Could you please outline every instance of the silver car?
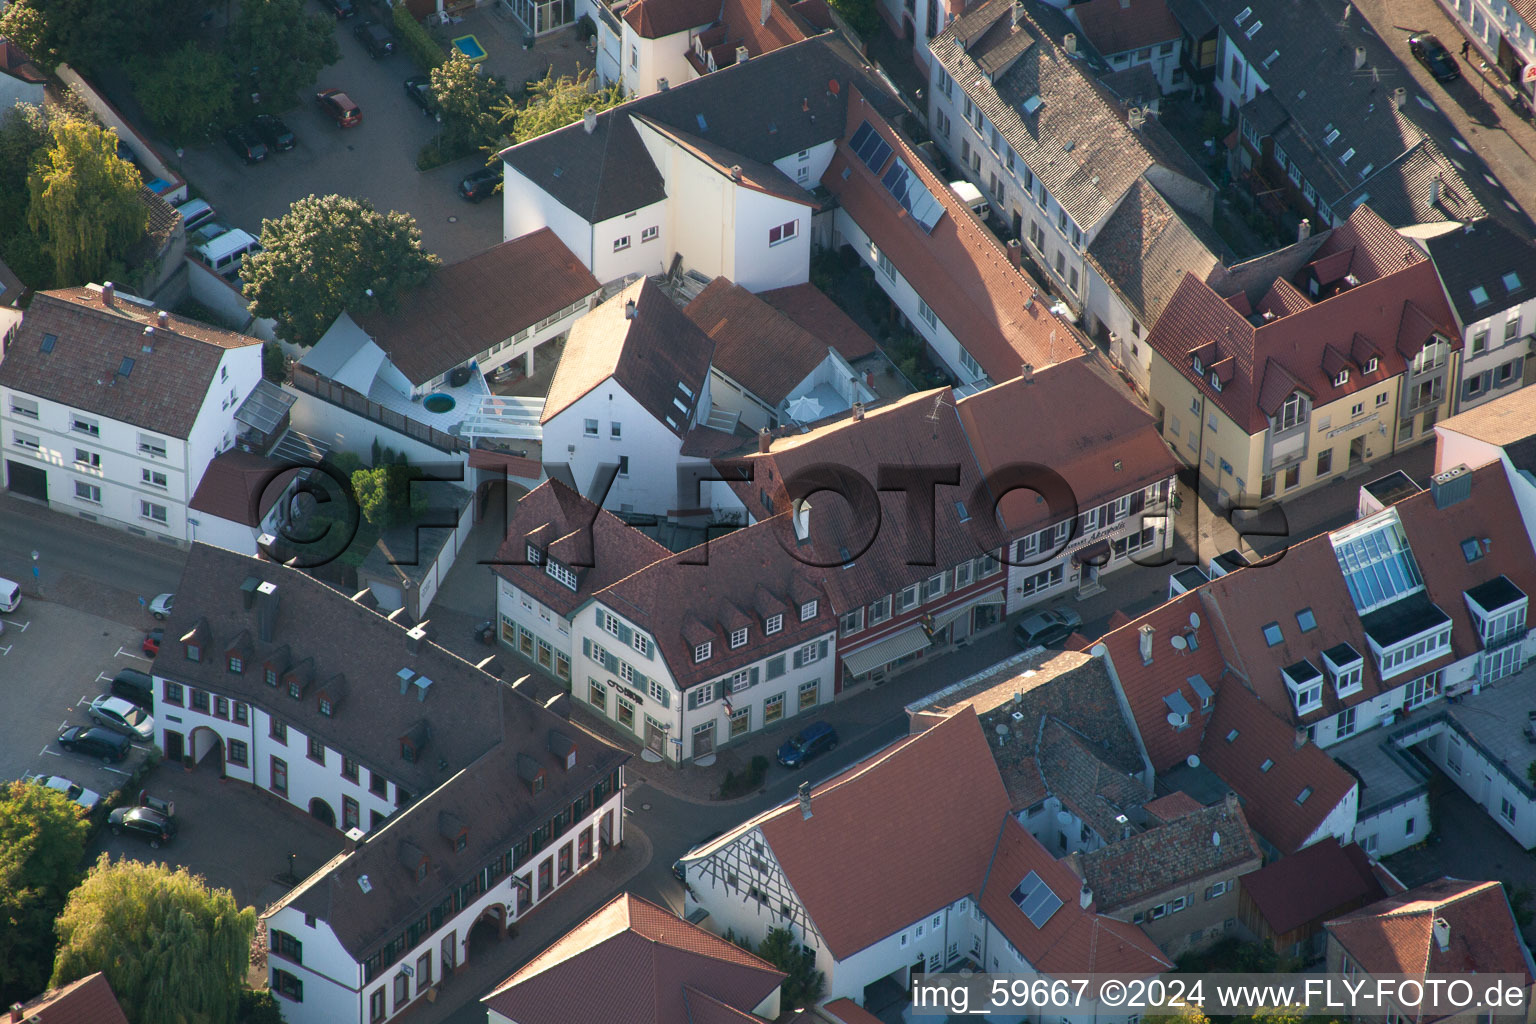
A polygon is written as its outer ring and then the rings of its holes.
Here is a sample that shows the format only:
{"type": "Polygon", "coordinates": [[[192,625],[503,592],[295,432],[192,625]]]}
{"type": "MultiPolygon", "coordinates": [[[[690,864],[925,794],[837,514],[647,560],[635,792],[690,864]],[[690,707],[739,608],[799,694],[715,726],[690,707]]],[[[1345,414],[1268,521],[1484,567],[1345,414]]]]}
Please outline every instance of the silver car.
{"type": "Polygon", "coordinates": [[[104,695],[95,699],[88,708],[89,716],[99,724],[114,731],[145,741],[152,740],[154,733],[154,722],[149,714],[124,698],[108,695],[104,695]]]}
{"type": "Polygon", "coordinates": [[[100,795],[64,777],[36,775],[32,777],[32,781],[51,789],[64,793],[69,800],[82,808],[88,813],[94,810],[101,800],[100,795]]]}

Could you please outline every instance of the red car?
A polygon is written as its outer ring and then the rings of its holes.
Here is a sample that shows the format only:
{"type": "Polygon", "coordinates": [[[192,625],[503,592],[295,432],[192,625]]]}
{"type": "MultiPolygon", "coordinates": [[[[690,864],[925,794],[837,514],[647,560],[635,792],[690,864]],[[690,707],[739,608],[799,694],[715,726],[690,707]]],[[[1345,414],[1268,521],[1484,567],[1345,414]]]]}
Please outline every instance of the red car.
{"type": "Polygon", "coordinates": [[[156,628],[145,635],[142,645],[142,651],[148,657],[152,658],[156,656],[162,643],[164,630],[156,628]]]}
{"type": "Polygon", "coordinates": [[[362,123],[362,113],[360,107],[343,92],[337,89],[329,89],[316,94],[317,102],[327,115],[334,119],[340,127],[356,126],[362,123]]]}

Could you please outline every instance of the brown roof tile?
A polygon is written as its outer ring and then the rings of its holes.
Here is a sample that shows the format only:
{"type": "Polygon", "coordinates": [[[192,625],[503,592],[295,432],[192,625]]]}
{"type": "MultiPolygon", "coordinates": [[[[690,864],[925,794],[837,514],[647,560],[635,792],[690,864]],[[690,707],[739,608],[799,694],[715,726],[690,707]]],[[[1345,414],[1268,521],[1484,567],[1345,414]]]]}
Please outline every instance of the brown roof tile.
{"type": "Polygon", "coordinates": [[[545,423],[611,377],[660,423],[666,423],[681,438],[687,431],[709,371],[714,344],[649,278],[642,278],[580,319],[569,332],[561,359],[551,382],[542,416],[545,423]],[[629,302],[635,303],[635,317],[625,316],[629,302]],[[674,398],[687,407],[687,412],[677,409],[674,398]]]}
{"type": "Polygon", "coordinates": [[[421,384],[535,325],[544,318],[600,291],[601,285],[552,230],[543,228],[437,269],[426,285],[400,295],[396,312],[354,313],[354,318],[413,384],[421,384]]]}
{"type": "Polygon", "coordinates": [[[755,1020],[750,1011],[777,988],[786,976],[769,963],[639,897],[623,892],[554,942],[481,999],[487,1009],[522,1024],[589,1024],[599,1020],[616,1024],[673,1024],[681,1021],[742,1024],[755,1020]]]}
{"type": "Polygon", "coordinates": [[[1330,275],[1333,253],[1355,248],[1350,264],[1367,272],[1361,283],[1281,316],[1277,313],[1295,307],[1296,289],[1277,285],[1269,309],[1278,314],[1258,327],[1196,276],[1186,275],[1147,338],[1146,342],[1244,430],[1252,435],[1268,430],[1269,418],[1293,391],[1301,390],[1319,402],[1331,401],[1400,374],[1433,332],[1439,332],[1460,348],[1459,332],[1431,262],[1403,239],[1394,247],[1387,236],[1395,236],[1368,207],[1360,206],[1318,251],[1330,275]],[[1331,343],[1340,351],[1355,351],[1357,333],[1382,353],[1377,369],[1368,375],[1357,365],[1344,385],[1337,388],[1323,366],[1324,347],[1331,343]],[[1217,391],[1204,374],[1195,377],[1189,352],[1213,344],[1218,357],[1236,359],[1233,380],[1217,391]]]}
{"type": "Polygon", "coordinates": [[[1154,324],[1187,272],[1203,280],[1221,263],[1218,254],[1226,255],[1227,247],[1218,239],[1203,237],[1208,233],[1186,219],[1144,178],[1138,178],[1090,244],[1086,256],[1109,284],[1138,312],[1144,326],[1154,324]]]}
{"type": "Polygon", "coordinates": [[[836,348],[843,357],[851,362],[877,352],[876,342],[829,298],[812,284],[807,283],[759,293],[758,297],[781,312],[816,338],[836,348]]]}
{"type": "Polygon", "coordinates": [[[37,293],[0,360],[0,385],[88,412],[181,439],[188,437],[226,350],[262,344],[260,340],[170,315],[167,328],[158,328],[154,308],[140,307],[119,294],[112,308],[102,305],[99,288],[92,286],[37,293]],[[118,373],[125,359],[134,360],[128,376],[118,373]],[[48,353],[41,349],[48,334],[56,337],[48,353]]]}
{"type": "Polygon", "coordinates": [[[1039,368],[1081,355],[1086,347],[1073,326],[1049,311],[1050,299],[1043,295],[1030,301],[1035,289],[1030,279],[1012,263],[1001,245],[901,136],[864,100],[858,87],[850,86],[847,128],[821,181],[873,242],[890,259],[948,329],[958,337],[994,382],[1014,377],[1023,362],[1039,368]],[[847,142],[863,122],[872,125],[907,166],[945,210],[930,232],[925,231],[881,183],[879,176],[849,151],[847,142]]]}
{"type": "Polygon", "coordinates": [[[1509,394],[1437,423],[1436,429],[1461,434],[1501,447],[1519,442],[1536,435],[1536,389],[1520,388],[1509,394]]]}
{"type": "Polygon", "coordinates": [[[880,1024],[879,1019],[849,998],[841,998],[828,1003],[822,1008],[824,1012],[829,1013],[841,1024],[880,1024]]]}
{"type": "Polygon", "coordinates": [[[1290,854],[1240,879],[1240,884],[1272,931],[1282,935],[1329,916],[1367,904],[1381,897],[1384,893],[1367,856],[1357,844],[1343,846],[1332,836],[1302,850],[1290,854]]]}
{"type": "Polygon", "coordinates": [[[42,71],[19,46],[7,39],[0,38],[0,71],[27,83],[41,84],[46,82],[46,76],[42,71]]]}
{"type": "Polygon", "coordinates": [[[1106,56],[1179,39],[1182,31],[1163,0],[1090,0],[1072,7],[1071,12],[1094,47],[1106,56]]]}
{"type": "Polygon", "coordinates": [[[828,346],[750,291],[719,276],[685,307],[685,314],[715,342],[712,366],[776,407],[827,358],[828,346]]]}
{"type": "Polygon", "coordinates": [[[99,971],[79,980],[49,991],[27,1002],[18,1004],[21,1008],[21,1020],[33,1024],[128,1024],[127,1019],[111,988],[105,974],[99,971]]]}
{"type": "Polygon", "coordinates": [[[1205,765],[1238,794],[1254,830],[1285,855],[1305,847],[1332,812],[1344,801],[1357,798],[1357,783],[1351,775],[1313,742],[1296,745],[1296,729],[1270,712],[1250,691],[1231,681],[1217,695],[1215,712],[1206,726],[1200,756],[1205,765]]]}
{"type": "Polygon", "coordinates": [[[657,39],[692,29],[710,25],[719,17],[721,7],[720,0],[639,0],[623,10],[623,20],[643,39],[657,39]]]}
{"type": "Polygon", "coordinates": [[[1240,873],[1261,867],[1264,858],[1240,808],[1234,799],[1205,808],[1199,807],[1172,820],[1080,856],[1078,861],[1086,882],[1103,912],[1109,912],[1221,872],[1240,873]]]}
{"type": "Polygon", "coordinates": [[[1202,805],[1188,794],[1182,791],[1177,791],[1148,803],[1144,807],[1149,819],[1164,823],[1172,822],[1189,814],[1202,810],[1202,805]]]}
{"type": "Polygon", "coordinates": [[[1464,881],[1445,877],[1378,901],[1326,924],[1326,928],[1364,972],[1374,975],[1401,974],[1419,976],[1427,974],[1506,973],[1524,976],[1526,986],[1532,981],[1528,958],[1502,884],[1496,881],[1464,881]],[[1448,948],[1442,950],[1433,932],[1437,918],[1449,924],[1448,948]]]}
{"type": "Polygon", "coordinates": [[[281,494],[282,487],[274,486],[283,471],[292,467],[285,462],[231,448],[209,462],[188,505],[193,510],[251,527],[258,526],[281,494]]]}

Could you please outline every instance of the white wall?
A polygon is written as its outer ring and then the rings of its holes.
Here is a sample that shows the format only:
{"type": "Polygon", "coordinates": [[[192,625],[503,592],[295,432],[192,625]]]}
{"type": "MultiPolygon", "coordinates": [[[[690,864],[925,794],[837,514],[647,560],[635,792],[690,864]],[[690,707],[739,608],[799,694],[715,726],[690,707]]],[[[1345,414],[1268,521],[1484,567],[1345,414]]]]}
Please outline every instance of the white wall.
{"type": "Polygon", "coordinates": [[[640,37],[629,24],[621,20],[623,35],[621,56],[622,66],[622,79],[625,92],[632,97],[648,95],[658,90],[658,79],[665,78],[670,87],[676,87],[698,77],[685,57],[689,47],[692,28],[657,39],[645,39],[640,37]]]}
{"type": "Polygon", "coordinates": [[[39,83],[30,83],[6,73],[0,73],[0,116],[5,116],[18,102],[41,106],[44,102],[44,86],[39,83]]]}
{"type": "MultiPolygon", "coordinates": [[[[1536,62],[1536,27],[1525,21],[1513,6],[1499,0],[1441,0],[1440,6],[1452,16],[1465,36],[1472,41],[1473,46],[1485,54],[1491,66],[1498,55],[1501,35],[1516,53],[1520,61],[1526,63],[1536,62]]],[[[1532,87],[1527,85],[1522,87],[1528,97],[1532,94],[1532,87]]]]}
{"type": "Polygon", "coordinates": [[[1224,28],[1219,37],[1216,75],[1213,84],[1222,101],[1222,118],[1230,117],[1235,107],[1240,107],[1251,101],[1258,92],[1267,90],[1270,86],[1249,63],[1239,48],[1233,44],[1224,28]],[[1235,67],[1238,74],[1232,75],[1235,67]]]}
{"type": "Polygon", "coordinates": [[[1528,851],[1536,847],[1536,801],[1532,801],[1505,777],[1502,767],[1457,732],[1455,726],[1447,726],[1442,734],[1419,743],[1419,748],[1475,802],[1482,806],[1491,819],[1528,851]],[[1502,801],[1507,799],[1514,807],[1516,820],[1510,821],[1501,813],[1502,801]]]}
{"type": "Polygon", "coordinates": [[[629,504],[635,512],[663,515],[678,506],[676,469],[682,441],[647,411],[610,377],[543,425],[543,455],[547,464],[569,463],[576,487],[583,493],[588,493],[600,464],[614,464],[621,455],[629,457],[629,475],[616,478],[603,505],[614,512],[629,504]],[[585,421],[590,418],[598,421],[598,435],[593,437],[585,435],[585,421]],[[611,423],[621,423],[621,440],[611,440],[611,423]]]}
{"type": "Polygon", "coordinates": [[[765,705],[768,699],[783,695],[783,717],[771,725],[775,727],[801,714],[814,718],[822,705],[832,701],[837,668],[836,634],[834,629],[811,639],[802,638],[784,647],[775,655],[754,661],[744,668],[757,668],[759,682],[735,693],[726,694],[696,709],[687,710],[685,699],[681,735],[685,740],[684,757],[694,757],[692,746],[693,732],[698,726],[713,722],[716,749],[729,742],[729,720],[724,707],[724,697],[728,697],[736,714],[750,708],[748,732],[741,738],[746,739],[764,728],[765,705]],[[794,665],[794,652],[804,646],[824,642],[827,646],[827,655],[796,669],[794,665]],[[799,712],[799,686],[815,681],[817,685],[817,704],[799,712]],[[784,658],[784,674],[772,679],[768,678],[768,662],[777,655],[784,658]]]}
{"type": "Polygon", "coordinates": [[[1421,792],[1398,804],[1375,812],[1368,817],[1357,820],[1353,834],[1354,840],[1375,857],[1386,857],[1423,841],[1431,831],[1431,813],[1427,792],[1421,792]]]}
{"type": "Polygon", "coordinates": [[[774,166],[804,188],[811,189],[818,185],[836,151],[836,141],[828,141],[816,145],[805,151],[789,154],[775,161],[774,166]]]}
{"type": "Polygon", "coordinates": [[[586,267],[592,268],[593,241],[591,225],[579,215],[561,204],[545,190],[528,179],[509,164],[504,164],[503,198],[504,240],[511,240],[548,226],[586,267]]]}
{"type": "Polygon", "coordinates": [[[405,454],[411,464],[439,464],[452,461],[463,461],[465,455],[445,452],[313,396],[293,389],[284,389],[298,397],[290,412],[291,427],[328,445],[335,450],[348,451],[358,455],[367,463],[371,461],[373,440],[405,454]]]}
{"type": "Polygon", "coordinates": [[[315,1024],[365,1020],[365,1014],[360,1014],[356,989],[362,979],[361,968],[344,949],[327,922],[317,920],[313,926],[306,924],[306,915],[292,906],[285,906],[267,920],[270,948],[270,932],[274,930],[288,933],[301,943],[302,964],[297,964],[273,953],[268,955],[268,976],[270,981],[272,969],[281,969],[300,979],[303,985],[303,1003],[297,1003],[277,993],[276,985],[271,988],[285,1019],[293,1024],[311,1021],[315,1024]]]}
{"type": "Polygon", "coordinates": [[[1298,848],[1304,848],[1330,836],[1337,838],[1341,842],[1348,842],[1353,835],[1357,820],[1359,793],[1359,785],[1354,784],[1343,799],[1331,810],[1327,816],[1298,848]]]}
{"type": "Polygon", "coordinates": [[[1536,332],[1536,297],[1508,309],[1491,312],[1488,317],[1466,324],[1462,332],[1463,346],[1455,408],[1459,411],[1469,409],[1519,388],[1523,383],[1523,359],[1529,357],[1530,335],[1536,332]],[[1498,368],[1518,360],[1508,380],[1500,386],[1497,379],[1498,368]],[[1483,351],[1471,356],[1474,338],[1486,334],[1483,351]],[[1476,395],[1467,395],[1467,384],[1474,378],[1480,378],[1481,387],[1476,395]],[[1514,336],[1505,341],[1505,335],[1513,323],[1514,336]]]}
{"type": "Polygon", "coordinates": [[[592,226],[591,261],[589,268],[597,279],[606,284],[640,275],[651,276],[666,272],[672,255],[677,248],[670,240],[668,226],[668,202],[664,200],[592,226]],[[644,241],[646,228],[657,228],[657,236],[649,241],[644,241]],[[626,237],[629,241],[626,248],[615,249],[626,237]]]}
{"type": "Polygon", "coordinates": [[[811,239],[811,207],[737,185],[731,188],[735,210],[734,245],[723,273],[749,291],[758,292],[808,282],[811,239]],[[770,246],[769,230],[790,222],[796,223],[795,237],[770,246]]]}

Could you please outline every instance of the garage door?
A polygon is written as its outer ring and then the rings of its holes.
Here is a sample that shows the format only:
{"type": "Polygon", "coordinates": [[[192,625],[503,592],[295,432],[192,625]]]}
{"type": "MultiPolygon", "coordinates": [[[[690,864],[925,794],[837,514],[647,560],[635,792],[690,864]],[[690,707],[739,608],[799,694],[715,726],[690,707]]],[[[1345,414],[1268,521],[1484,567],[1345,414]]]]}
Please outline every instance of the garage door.
{"type": "Polygon", "coordinates": [[[46,471],[41,468],[12,460],[6,460],[7,488],[20,495],[36,499],[44,502],[48,500],[46,471]]]}

